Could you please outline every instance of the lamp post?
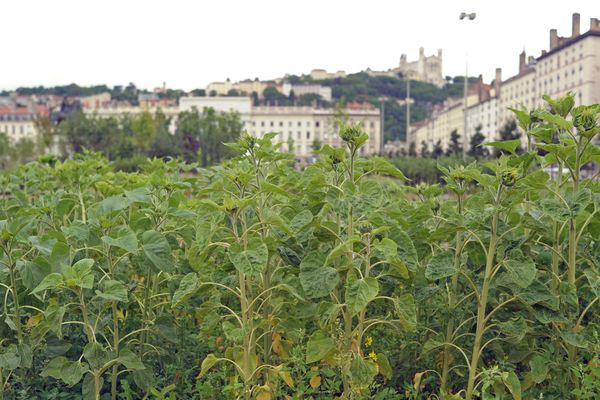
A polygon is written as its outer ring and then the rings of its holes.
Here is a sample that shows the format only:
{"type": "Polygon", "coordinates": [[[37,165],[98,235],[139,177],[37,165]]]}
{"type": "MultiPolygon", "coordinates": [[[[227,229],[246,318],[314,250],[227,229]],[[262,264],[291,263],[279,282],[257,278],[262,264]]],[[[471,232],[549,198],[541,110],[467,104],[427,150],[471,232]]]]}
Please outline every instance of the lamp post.
{"type": "Polygon", "coordinates": [[[387,97],[383,96],[379,97],[380,105],[380,136],[379,151],[380,155],[384,155],[385,130],[384,126],[385,120],[385,103],[388,99],[387,97]]]}
{"type": "MultiPolygon", "coordinates": [[[[468,144],[468,127],[467,110],[468,88],[468,59],[466,56],[465,65],[464,87],[463,100],[463,128],[464,132],[463,139],[463,147],[462,152],[463,156],[463,160],[466,160],[468,144]]],[[[461,12],[458,19],[462,20],[473,21],[476,17],[476,12],[469,13],[461,12]]]]}

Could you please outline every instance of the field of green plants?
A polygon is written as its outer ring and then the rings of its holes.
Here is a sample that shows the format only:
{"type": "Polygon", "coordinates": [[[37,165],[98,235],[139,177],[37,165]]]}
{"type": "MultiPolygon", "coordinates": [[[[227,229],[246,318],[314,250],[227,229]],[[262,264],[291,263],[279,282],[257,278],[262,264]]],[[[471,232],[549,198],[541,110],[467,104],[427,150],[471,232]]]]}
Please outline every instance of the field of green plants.
{"type": "Polygon", "coordinates": [[[444,181],[436,185],[415,184],[383,158],[360,159],[358,154],[367,137],[358,126],[341,126],[342,148],[322,147],[319,161],[299,171],[288,154],[278,152],[275,134],[257,138],[246,136],[230,146],[239,156],[216,167],[202,169],[174,161],[149,160],[138,173],[116,172],[99,154],[87,153],[63,162],[49,158],[0,173],[0,399],[382,399],[600,399],[600,180],[598,175],[583,177],[580,171],[591,162],[600,162],[600,147],[591,141],[599,132],[599,105],[574,107],[572,95],[557,100],[547,99],[546,109],[513,111],[527,137],[527,152],[515,155],[519,140],[489,143],[504,154],[490,161],[441,169],[444,181]],[[559,165],[553,178],[543,169],[550,164],[559,165]]]}

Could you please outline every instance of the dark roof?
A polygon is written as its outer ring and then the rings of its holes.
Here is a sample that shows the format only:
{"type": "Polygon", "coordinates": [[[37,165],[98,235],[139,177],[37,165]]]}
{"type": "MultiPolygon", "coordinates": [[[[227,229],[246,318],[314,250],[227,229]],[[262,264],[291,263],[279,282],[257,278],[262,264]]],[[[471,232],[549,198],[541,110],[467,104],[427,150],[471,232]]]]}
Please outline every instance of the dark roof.
{"type": "Polygon", "coordinates": [[[587,37],[592,36],[600,37],[600,31],[590,30],[574,38],[570,38],[558,46],[542,55],[536,58],[537,61],[541,60],[579,41],[587,37]]]}
{"type": "Polygon", "coordinates": [[[525,71],[522,73],[520,73],[509,78],[501,82],[501,84],[502,86],[516,79],[526,75],[530,73],[535,72],[535,68],[534,68],[531,66],[527,66],[525,71]]]}

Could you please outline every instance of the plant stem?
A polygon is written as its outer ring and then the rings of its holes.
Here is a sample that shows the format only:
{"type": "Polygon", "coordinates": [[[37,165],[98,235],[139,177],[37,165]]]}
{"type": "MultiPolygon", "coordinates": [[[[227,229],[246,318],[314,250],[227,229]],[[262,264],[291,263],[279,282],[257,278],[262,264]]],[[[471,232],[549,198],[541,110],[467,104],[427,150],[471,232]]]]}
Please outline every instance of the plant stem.
{"type": "MultiPolygon", "coordinates": [[[[477,314],[477,322],[475,336],[475,341],[473,345],[472,351],[467,390],[466,395],[466,400],[472,400],[473,394],[477,372],[477,366],[479,361],[481,345],[485,327],[486,315],[486,311],[488,296],[494,264],[497,241],[497,228],[500,211],[496,210],[492,217],[490,240],[486,256],[486,263],[482,288],[477,314]]],[[[500,204],[500,197],[502,186],[500,186],[497,192],[494,204],[497,208],[500,204]]]]}
{"type": "MultiPolygon", "coordinates": [[[[452,277],[451,286],[448,301],[448,317],[445,341],[447,343],[451,343],[453,341],[454,323],[453,313],[456,306],[456,294],[458,286],[458,280],[463,244],[462,232],[456,232],[456,239],[454,261],[455,273],[452,277]]],[[[443,397],[447,392],[447,383],[448,379],[451,350],[451,346],[448,344],[444,345],[443,364],[441,377],[440,392],[443,397]]],[[[462,215],[463,211],[463,200],[462,193],[458,193],[458,204],[457,206],[459,215],[462,215]]]]}

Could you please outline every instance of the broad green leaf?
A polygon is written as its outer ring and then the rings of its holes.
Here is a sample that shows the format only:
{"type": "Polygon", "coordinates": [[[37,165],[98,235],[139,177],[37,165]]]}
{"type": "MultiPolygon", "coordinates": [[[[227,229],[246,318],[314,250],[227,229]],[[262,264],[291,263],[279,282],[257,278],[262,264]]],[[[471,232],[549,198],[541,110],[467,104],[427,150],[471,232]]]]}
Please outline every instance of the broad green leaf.
{"type": "Polygon", "coordinates": [[[229,251],[229,258],[237,270],[251,276],[258,276],[263,272],[266,267],[268,259],[268,249],[265,243],[258,237],[250,237],[247,241],[247,246],[244,250],[243,243],[235,243],[230,246],[229,251]]]}
{"type": "Polygon", "coordinates": [[[89,210],[89,215],[96,218],[108,215],[114,212],[122,210],[130,206],[132,202],[129,198],[121,194],[122,195],[117,195],[108,197],[99,202],[92,206],[89,210]]]}
{"type": "Polygon", "coordinates": [[[207,355],[201,364],[201,370],[197,378],[200,378],[207,373],[209,369],[213,367],[219,360],[213,353],[207,355]]]}
{"type": "Polygon", "coordinates": [[[138,249],[138,241],[136,236],[134,232],[129,229],[122,231],[118,237],[114,238],[107,236],[102,236],[102,241],[111,246],[120,248],[130,253],[136,253],[138,249]]]}
{"type": "Polygon", "coordinates": [[[64,283],[69,287],[79,287],[87,289],[91,289],[93,286],[94,277],[92,273],[92,267],[94,263],[93,259],[86,258],[78,261],[71,267],[64,269],[63,276],[64,283]]]}
{"type": "Polygon", "coordinates": [[[552,124],[553,124],[562,129],[570,129],[573,127],[573,123],[570,121],[561,116],[556,114],[552,114],[548,112],[542,112],[537,115],[543,120],[552,124]]]}
{"type": "Polygon", "coordinates": [[[376,363],[370,360],[366,360],[361,357],[355,357],[352,361],[350,367],[350,376],[351,385],[355,388],[360,390],[368,388],[370,386],[378,372],[378,368],[376,363]]]}
{"type": "Polygon", "coordinates": [[[503,381],[505,385],[513,397],[513,400],[521,400],[521,385],[519,380],[517,376],[514,371],[509,371],[507,375],[503,376],[503,381]]]}
{"type": "Polygon", "coordinates": [[[397,244],[392,240],[388,238],[384,238],[373,247],[381,252],[387,261],[394,260],[397,256],[397,244]]]}
{"type": "Polygon", "coordinates": [[[534,280],[531,285],[525,288],[520,288],[516,292],[517,296],[528,305],[539,304],[543,305],[553,310],[558,310],[559,304],[558,297],[553,294],[547,286],[537,280],[534,280]]]}
{"type": "Polygon", "coordinates": [[[51,272],[51,268],[50,264],[46,260],[46,259],[40,256],[30,261],[23,263],[20,269],[20,273],[23,284],[26,288],[30,290],[34,288],[41,283],[45,276],[49,275],[51,272]]]}
{"type": "Polygon", "coordinates": [[[484,143],[484,145],[504,150],[512,154],[515,154],[516,149],[521,145],[521,140],[519,139],[513,139],[515,140],[497,141],[496,141],[484,143]]]}
{"type": "Polygon", "coordinates": [[[290,193],[289,193],[278,186],[270,183],[268,182],[262,181],[260,187],[261,191],[268,193],[278,194],[279,195],[285,197],[290,197],[290,193]]]}
{"type": "Polygon", "coordinates": [[[589,268],[584,271],[584,273],[589,283],[590,287],[594,293],[596,297],[600,297],[600,276],[593,270],[589,268]]]}
{"type": "Polygon", "coordinates": [[[18,368],[21,362],[21,356],[18,349],[16,345],[12,344],[6,348],[0,348],[0,368],[6,371],[10,371],[18,368]]]}
{"type": "Polygon", "coordinates": [[[186,300],[196,291],[199,279],[197,274],[192,272],[184,276],[180,282],[179,287],[173,295],[171,304],[173,308],[177,306],[181,303],[186,300]]]}
{"type": "Polygon", "coordinates": [[[365,308],[366,308],[368,304],[376,298],[379,293],[379,284],[376,278],[370,277],[366,277],[360,279],[354,280],[346,290],[346,302],[352,315],[356,315],[365,308]]]}
{"type": "Polygon", "coordinates": [[[377,353],[377,360],[376,362],[378,366],[379,373],[387,379],[391,379],[393,375],[393,370],[391,365],[387,357],[384,353],[377,353]]]}
{"type": "Polygon", "coordinates": [[[70,386],[77,384],[88,370],[88,368],[86,364],[76,361],[71,361],[63,356],[52,359],[40,374],[43,377],[51,377],[61,380],[70,386]]]}
{"type": "Polygon", "coordinates": [[[112,301],[123,302],[128,302],[128,295],[127,288],[122,282],[115,280],[106,280],[102,282],[104,287],[102,292],[96,290],[96,295],[104,299],[112,301]]]}
{"type": "Polygon", "coordinates": [[[414,298],[411,294],[407,293],[400,296],[394,299],[394,303],[399,320],[404,330],[411,332],[415,330],[417,321],[416,320],[416,308],[414,298]]]}
{"type": "Polygon", "coordinates": [[[519,258],[504,260],[504,265],[512,281],[516,284],[522,288],[528,287],[534,280],[536,275],[536,267],[534,262],[531,258],[527,257],[519,257],[519,258]]]}
{"type": "Polygon", "coordinates": [[[308,340],[306,350],[306,363],[311,363],[322,360],[324,358],[332,351],[333,351],[335,347],[333,339],[321,330],[317,330],[312,334],[308,340]]]}
{"type": "Polygon", "coordinates": [[[337,272],[334,268],[326,266],[324,258],[322,254],[317,252],[311,252],[302,261],[300,265],[300,272],[299,276],[301,285],[308,299],[309,298],[319,298],[329,295],[339,282],[339,277],[337,272]]]}
{"type": "Polygon", "coordinates": [[[120,350],[119,354],[118,361],[122,364],[128,369],[133,370],[141,370],[146,369],[144,365],[137,355],[129,349],[125,347],[125,349],[120,350]]]}
{"type": "Polygon", "coordinates": [[[154,230],[150,230],[142,233],[142,247],[144,254],[157,270],[167,272],[173,272],[174,268],[170,246],[164,235],[154,230]]]}
{"type": "Polygon", "coordinates": [[[550,367],[549,360],[539,354],[535,354],[529,362],[532,377],[535,383],[539,384],[545,380],[548,374],[550,367]]]}
{"type": "Polygon", "coordinates": [[[457,273],[454,262],[454,255],[450,252],[446,251],[435,255],[431,258],[427,264],[425,272],[425,277],[429,280],[436,280],[441,279],[452,276],[457,273]]]}
{"type": "Polygon", "coordinates": [[[528,331],[528,327],[526,321],[521,317],[502,322],[499,323],[500,331],[505,335],[507,340],[514,343],[518,343],[522,341],[528,331]]]}
{"type": "Polygon", "coordinates": [[[390,232],[389,237],[397,243],[398,255],[401,261],[403,261],[412,272],[416,271],[418,260],[417,252],[413,242],[405,231],[399,227],[394,227],[390,232]]]}
{"type": "Polygon", "coordinates": [[[61,274],[57,273],[51,273],[45,277],[42,281],[36,288],[32,290],[31,294],[39,293],[40,292],[51,289],[54,289],[60,286],[63,282],[63,278],[61,274]]]}
{"type": "Polygon", "coordinates": [[[582,348],[588,348],[588,342],[582,334],[565,330],[560,332],[560,335],[566,343],[575,347],[582,348]]]}
{"type": "Polygon", "coordinates": [[[113,359],[112,355],[98,342],[91,342],[86,344],[84,348],[83,355],[88,363],[91,369],[94,370],[102,368],[104,365],[113,359]]]}
{"type": "Polygon", "coordinates": [[[294,216],[290,222],[290,229],[294,232],[299,232],[305,227],[313,221],[313,215],[310,210],[306,209],[294,215],[294,216]]]}

